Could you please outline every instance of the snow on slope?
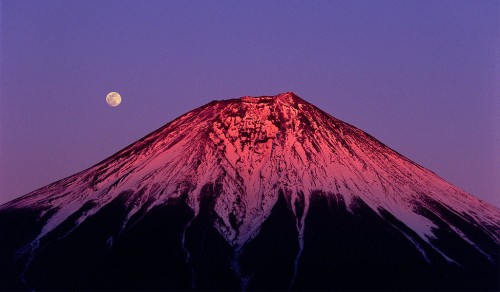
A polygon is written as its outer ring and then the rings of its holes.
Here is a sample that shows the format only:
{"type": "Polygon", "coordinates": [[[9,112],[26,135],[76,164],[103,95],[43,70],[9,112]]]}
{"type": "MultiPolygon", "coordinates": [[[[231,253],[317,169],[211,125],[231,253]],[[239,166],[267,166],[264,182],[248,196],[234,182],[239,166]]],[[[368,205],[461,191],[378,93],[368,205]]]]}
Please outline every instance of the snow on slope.
{"type": "MultiPolygon", "coordinates": [[[[286,93],[275,96],[249,97],[213,102],[189,112],[91,168],[42,188],[0,207],[4,209],[26,207],[55,212],[45,225],[31,248],[36,248],[37,242],[88,202],[93,204],[78,220],[79,224],[122,193],[127,195],[128,219],[145,206],[150,209],[157,205],[166,204],[169,198],[187,194],[189,204],[196,214],[199,210],[200,192],[208,183],[220,188],[221,194],[217,199],[215,209],[220,218],[215,227],[231,245],[237,249],[254,237],[276,202],[280,191],[290,200],[299,233],[300,249],[303,245],[304,219],[307,213],[312,192],[320,192],[328,196],[340,194],[348,205],[356,198],[360,198],[376,212],[385,209],[413,230],[423,239],[432,245],[434,223],[418,212],[418,205],[429,205],[429,198],[476,225],[481,226],[496,242],[500,242],[500,211],[453,186],[431,172],[400,155],[364,132],[325,113],[292,93],[286,93]]],[[[451,222],[447,222],[459,234],[474,245],[473,241],[451,222]]],[[[406,235],[418,248],[418,244],[410,235],[406,235]]]]}

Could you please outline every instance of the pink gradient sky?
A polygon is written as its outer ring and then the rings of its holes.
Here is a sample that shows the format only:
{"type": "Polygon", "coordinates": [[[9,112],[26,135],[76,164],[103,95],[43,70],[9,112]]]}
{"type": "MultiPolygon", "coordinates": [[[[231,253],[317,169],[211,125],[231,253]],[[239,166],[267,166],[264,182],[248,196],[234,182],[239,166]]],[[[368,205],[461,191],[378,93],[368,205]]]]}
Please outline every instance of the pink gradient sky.
{"type": "Polygon", "coordinates": [[[499,57],[500,1],[161,1],[0,1],[0,204],[91,166],[178,116],[213,99],[224,99],[250,95],[272,95],[282,92],[292,91],[329,113],[366,131],[399,152],[468,192],[500,207],[500,106],[499,57]],[[121,92],[124,102],[116,109],[105,105],[105,95],[111,91],[121,92]]]}

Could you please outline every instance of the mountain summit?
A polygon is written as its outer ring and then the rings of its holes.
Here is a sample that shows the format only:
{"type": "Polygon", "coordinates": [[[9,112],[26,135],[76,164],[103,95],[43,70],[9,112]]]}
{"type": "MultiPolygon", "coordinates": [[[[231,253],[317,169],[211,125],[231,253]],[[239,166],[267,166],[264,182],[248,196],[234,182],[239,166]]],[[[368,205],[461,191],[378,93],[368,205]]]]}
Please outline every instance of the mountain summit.
{"type": "Polygon", "coordinates": [[[0,288],[59,289],[166,289],[239,290],[338,289],[347,290],[370,289],[499,289],[500,210],[466,193],[386,146],[365,132],[333,117],[290,92],[275,96],[249,97],[211,102],[185,114],[91,168],[51,184],[1,206],[0,219],[0,288]]]}

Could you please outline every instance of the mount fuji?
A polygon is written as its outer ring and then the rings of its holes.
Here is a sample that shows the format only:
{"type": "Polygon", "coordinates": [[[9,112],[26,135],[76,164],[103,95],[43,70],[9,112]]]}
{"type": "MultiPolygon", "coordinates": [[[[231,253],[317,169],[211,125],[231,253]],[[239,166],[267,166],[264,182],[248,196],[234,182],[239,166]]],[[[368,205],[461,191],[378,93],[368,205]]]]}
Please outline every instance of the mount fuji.
{"type": "Polygon", "coordinates": [[[69,290],[370,290],[499,290],[500,210],[455,187],[435,174],[398,153],[356,127],[336,119],[291,92],[274,96],[249,97],[211,102],[185,114],[92,167],[0,206],[0,289],[69,290]]]}

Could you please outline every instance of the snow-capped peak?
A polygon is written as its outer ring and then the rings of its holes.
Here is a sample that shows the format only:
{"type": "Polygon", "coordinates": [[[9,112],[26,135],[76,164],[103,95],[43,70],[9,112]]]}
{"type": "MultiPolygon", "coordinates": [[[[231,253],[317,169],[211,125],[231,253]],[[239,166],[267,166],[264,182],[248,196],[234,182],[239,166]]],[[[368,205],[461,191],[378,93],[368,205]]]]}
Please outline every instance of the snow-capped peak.
{"type": "MultiPolygon", "coordinates": [[[[158,205],[169,204],[169,200],[185,196],[195,214],[199,213],[202,189],[210,188],[217,218],[214,224],[222,236],[234,247],[242,246],[255,236],[281,194],[287,198],[295,215],[297,229],[302,237],[311,195],[317,193],[344,200],[348,207],[359,198],[378,213],[385,209],[417,233],[421,238],[430,243],[436,224],[418,211],[420,207],[439,204],[481,226],[498,242],[500,217],[498,209],[479,200],[448,183],[431,172],[404,157],[357,128],[334,118],[290,92],[275,96],[252,97],[246,96],[236,99],[215,101],[185,114],[91,168],[42,188],[2,206],[1,209],[28,207],[53,213],[36,239],[41,239],[84,205],[92,206],[80,215],[77,221],[82,222],[119,196],[123,196],[128,212],[126,221],[140,211],[149,210],[158,205]]],[[[452,222],[447,222],[459,233],[466,237],[452,222]]]]}

